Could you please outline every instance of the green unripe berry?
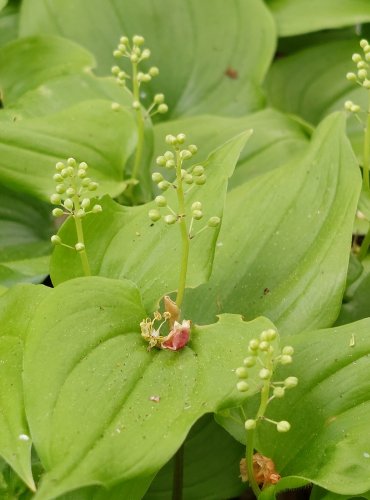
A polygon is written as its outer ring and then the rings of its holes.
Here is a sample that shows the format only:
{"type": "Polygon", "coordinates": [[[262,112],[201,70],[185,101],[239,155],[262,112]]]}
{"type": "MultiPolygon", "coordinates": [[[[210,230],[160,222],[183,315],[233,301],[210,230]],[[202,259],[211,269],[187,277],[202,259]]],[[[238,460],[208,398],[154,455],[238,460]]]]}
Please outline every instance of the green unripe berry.
{"type": "Polygon", "coordinates": [[[98,204],[95,204],[92,209],[92,213],[99,213],[103,211],[102,206],[98,204]]]}
{"type": "Polygon", "coordinates": [[[151,209],[148,213],[149,218],[154,222],[158,222],[156,221],[160,220],[161,216],[160,212],[156,209],[151,209]]]}
{"type": "Polygon", "coordinates": [[[184,176],[184,182],[187,184],[193,184],[194,180],[192,175],[188,173],[184,176]]]}
{"type": "Polygon", "coordinates": [[[236,385],[238,391],[241,392],[245,392],[249,390],[249,385],[246,381],[242,380],[243,381],[239,381],[236,385]]]}
{"type": "Polygon", "coordinates": [[[57,235],[53,235],[52,237],[51,235],[51,243],[54,245],[58,245],[62,244],[62,242],[61,238],[57,235]]]}
{"type": "Polygon", "coordinates": [[[65,165],[61,162],[57,162],[55,167],[58,172],[61,172],[65,167],[65,165]]]}
{"type": "Polygon", "coordinates": [[[171,214],[164,216],[164,221],[165,223],[170,225],[175,223],[177,221],[177,217],[175,215],[171,214]]]}
{"type": "Polygon", "coordinates": [[[57,193],[55,193],[50,196],[50,202],[55,205],[57,205],[61,204],[61,196],[57,193]]]}
{"type": "Polygon", "coordinates": [[[263,380],[268,380],[271,376],[271,371],[266,368],[262,368],[259,372],[259,377],[263,380]]]}
{"type": "Polygon", "coordinates": [[[99,186],[98,183],[94,182],[90,182],[88,186],[87,186],[89,191],[95,191],[98,187],[99,186]]]}
{"type": "Polygon", "coordinates": [[[289,376],[291,377],[287,377],[284,381],[284,386],[289,389],[292,388],[296,387],[298,383],[298,378],[293,376],[289,376]]]}
{"type": "Polygon", "coordinates": [[[158,188],[163,191],[165,191],[170,187],[170,183],[168,181],[164,180],[158,183],[158,188]]]}
{"type": "Polygon", "coordinates": [[[195,184],[200,185],[204,185],[206,182],[206,177],[205,175],[201,175],[201,176],[195,178],[195,184]]]}
{"type": "Polygon", "coordinates": [[[285,393],[285,389],[282,387],[275,387],[273,391],[273,396],[277,397],[275,398],[280,398],[284,397],[285,393]]]}
{"type": "Polygon", "coordinates": [[[246,367],[250,368],[254,366],[255,366],[256,362],[256,358],[251,356],[248,356],[250,357],[246,357],[243,361],[243,363],[246,367]]]}
{"type": "Polygon", "coordinates": [[[184,143],[186,139],[186,135],[184,133],[180,133],[176,136],[178,144],[182,144],[184,143]]]}
{"type": "Polygon", "coordinates": [[[356,81],[357,79],[357,78],[356,74],[352,72],[348,72],[346,75],[347,80],[352,81],[356,81]]]}
{"type": "Polygon", "coordinates": [[[291,426],[289,422],[285,421],[281,421],[277,423],[277,431],[280,432],[288,432],[290,430],[291,426]]]}
{"type": "Polygon", "coordinates": [[[170,169],[175,167],[176,166],[175,161],[171,159],[172,160],[167,160],[165,166],[166,168],[170,169]]]}
{"type": "Polygon", "coordinates": [[[84,209],[85,209],[89,208],[90,204],[91,203],[89,198],[84,198],[81,203],[81,207],[84,209]]]}
{"type": "Polygon", "coordinates": [[[168,108],[167,104],[163,103],[159,105],[157,109],[160,114],[163,114],[167,113],[168,109],[168,108]]]}
{"type": "Polygon", "coordinates": [[[85,245],[82,243],[79,242],[75,244],[75,248],[77,252],[81,252],[85,250],[85,245]]]}
{"type": "Polygon", "coordinates": [[[200,210],[193,210],[192,212],[192,216],[195,220],[199,220],[202,219],[203,215],[203,212],[200,210]]]}
{"type": "Polygon", "coordinates": [[[63,215],[64,213],[62,209],[60,208],[56,208],[52,210],[52,215],[55,217],[59,217],[63,215]]]}
{"type": "Polygon", "coordinates": [[[168,134],[165,138],[165,142],[170,145],[176,145],[177,143],[176,137],[174,135],[168,134]]]}
{"type": "Polygon", "coordinates": [[[167,206],[167,201],[165,197],[160,195],[155,198],[155,202],[158,207],[163,207],[167,206]]]}
{"type": "Polygon", "coordinates": [[[192,170],[192,174],[196,176],[200,176],[204,174],[204,167],[200,165],[196,165],[192,170]]]}
{"type": "Polygon", "coordinates": [[[294,349],[293,347],[288,345],[288,346],[283,347],[282,352],[283,355],[288,355],[292,356],[294,353],[294,349]]]}
{"type": "Polygon", "coordinates": [[[164,98],[165,98],[164,94],[160,93],[154,95],[154,103],[156,104],[160,104],[164,102],[164,98]]]}
{"type": "Polygon", "coordinates": [[[198,149],[196,145],[192,144],[188,146],[188,149],[193,155],[197,153],[198,149]]]}
{"type": "Polygon", "coordinates": [[[256,420],[252,419],[247,419],[249,420],[246,420],[244,425],[246,430],[252,430],[256,428],[256,420]]]}
{"type": "Polygon", "coordinates": [[[238,378],[239,378],[243,379],[248,378],[248,372],[247,368],[243,367],[238,367],[235,372],[238,378]]]}
{"type": "Polygon", "coordinates": [[[72,200],[73,199],[68,198],[64,201],[63,205],[66,209],[70,211],[73,210],[74,206],[74,204],[72,200]]]}
{"type": "Polygon", "coordinates": [[[191,208],[191,210],[202,210],[202,203],[199,201],[195,201],[197,202],[192,203],[191,208]]]}
{"type": "Polygon", "coordinates": [[[280,359],[280,363],[283,365],[286,365],[292,363],[292,357],[289,355],[282,355],[280,359]]]}
{"type": "Polygon", "coordinates": [[[158,172],[154,172],[152,175],[152,178],[153,182],[158,183],[162,181],[163,179],[163,175],[158,172]]]}
{"type": "Polygon", "coordinates": [[[63,194],[66,190],[66,186],[63,184],[58,184],[56,187],[56,192],[59,194],[63,194]]]}
{"type": "Polygon", "coordinates": [[[132,38],[133,43],[139,46],[144,44],[145,40],[143,36],[138,35],[134,35],[132,38]]]}

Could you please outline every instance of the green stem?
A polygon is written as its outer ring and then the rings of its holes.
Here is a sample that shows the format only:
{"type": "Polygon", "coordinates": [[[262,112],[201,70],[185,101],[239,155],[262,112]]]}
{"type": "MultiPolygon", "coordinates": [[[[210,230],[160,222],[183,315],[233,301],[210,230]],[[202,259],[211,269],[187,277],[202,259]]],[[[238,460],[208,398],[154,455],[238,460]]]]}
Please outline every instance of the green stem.
{"type": "Polygon", "coordinates": [[[176,300],[176,305],[181,309],[184,295],[188,265],[190,244],[185,218],[185,204],[184,193],[182,184],[181,171],[182,161],[177,150],[176,152],[177,159],[176,168],[177,191],[179,215],[180,219],[179,221],[182,243],[182,251],[180,272],[178,290],[176,300]]]}
{"type": "MultiPolygon", "coordinates": [[[[80,256],[83,270],[85,276],[91,276],[91,272],[86,250],[81,250],[83,251],[78,252],[80,256]]],[[[81,218],[75,216],[73,216],[75,223],[77,235],[77,242],[84,244],[84,237],[82,223],[81,218]]],[[[75,214],[79,211],[80,207],[79,199],[76,194],[73,198],[75,210],[75,214]]]]}
{"type": "Polygon", "coordinates": [[[361,261],[366,257],[370,244],[370,227],[361,245],[358,255],[358,259],[361,261]]]}
{"type": "MultiPolygon", "coordinates": [[[[138,141],[135,155],[134,164],[131,176],[133,180],[137,180],[140,168],[142,158],[144,141],[144,119],[142,111],[141,106],[136,110],[136,117],[138,136],[138,141]]],[[[138,67],[138,63],[132,63],[132,77],[133,93],[134,101],[140,102],[139,83],[137,79],[138,67]]]]}
{"type": "MultiPolygon", "coordinates": [[[[370,155],[370,93],[369,91],[368,100],[368,109],[366,122],[366,126],[364,132],[364,137],[363,160],[363,187],[368,190],[369,190],[370,155]]],[[[366,257],[370,244],[370,228],[362,243],[358,256],[360,261],[366,257]]]]}
{"type": "Polygon", "coordinates": [[[172,496],[172,500],[182,500],[183,494],[183,475],[184,453],[184,445],[181,446],[176,453],[174,459],[173,482],[172,496]]]}

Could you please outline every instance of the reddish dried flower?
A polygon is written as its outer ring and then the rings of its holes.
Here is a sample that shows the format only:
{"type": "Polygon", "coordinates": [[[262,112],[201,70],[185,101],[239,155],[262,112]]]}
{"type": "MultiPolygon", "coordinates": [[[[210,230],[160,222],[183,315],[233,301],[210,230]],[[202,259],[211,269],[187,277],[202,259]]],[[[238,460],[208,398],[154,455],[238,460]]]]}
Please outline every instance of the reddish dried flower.
{"type": "MultiPolygon", "coordinates": [[[[270,485],[277,484],[281,477],[276,471],[274,462],[269,458],[259,453],[255,453],[253,456],[253,472],[256,482],[264,488],[270,485]]],[[[248,479],[246,460],[244,457],[240,462],[240,468],[241,476],[243,481],[247,481],[248,479]]]]}
{"type": "Polygon", "coordinates": [[[161,344],[161,349],[167,349],[176,351],[182,349],[188,342],[190,338],[190,320],[183,320],[182,325],[175,320],[173,328],[167,337],[166,335],[164,340],[161,344]]]}

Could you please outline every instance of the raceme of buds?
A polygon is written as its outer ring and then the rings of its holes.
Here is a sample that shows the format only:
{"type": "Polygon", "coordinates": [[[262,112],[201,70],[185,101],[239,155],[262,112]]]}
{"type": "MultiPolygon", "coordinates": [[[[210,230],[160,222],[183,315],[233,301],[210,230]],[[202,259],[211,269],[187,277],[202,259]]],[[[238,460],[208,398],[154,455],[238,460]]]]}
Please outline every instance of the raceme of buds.
{"type": "MultiPolygon", "coordinates": [[[[348,72],[346,75],[347,80],[354,82],[361,86],[367,90],[370,90],[370,69],[369,65],[370,59],[370,45],[366,39],[362,39],[360,42],[360,46],[362,50],[362,54],[358,53],[354,53],[352,56],[352,61],[356,64],[357,70],[356,72],[348,72]]],[[[354,113],[359,113],[361,110],[360,106],[348,100],[344,104],[344,108],[348,111],[354,113]]]]}
{"type": "Polygon", "coordinates": [[[140,324],[141,330],[141,336],[149,343],[148,350],[150,350],[154,347],[159,349],[177,351],[182,349],[186,346],[190,339],[191,324],[189,320],[183,320],[181,324],[176,320],[171,322],[171,313],[167,311],[162,314],[157,311],[154,315],[153,319],[149,318],[144,319],[140,324]],[[160,334],[160,330],[166,322],[170,327],[170,331],[168,335],[162,336],[160,334]],[[159,322],[161,323],[157,326],[154,325],[159,322]]]}
{"type": "MultiPolygon", "coordinates": [[[[132,91],[135,97],[132,103],[133,109],[139,111],[141,107],[138,91],[141,85],[150,81],[159,74],[159,69],[155,66],[151,66],[146,72],[138,70],[139,64],[151,57],[150,49],[142,47],[146,40],[140,35],[134,35],[130,41],[128,37],[124,36],[120,37],[119,43],[113,54],[115,58],[126,58],[130,61],[132,68],[131,76],[123,70],[118,65],[114,65],[111,69],[113,75],[120,86],[125,86],[127,80],[132,80],[132,91]]],[[[152,116],[158,113],[163,114],[168,111],[168,107],[164,100],[164,94],[155,94],[152,102],[148,109],[148,113],[152,116]]],[[[111,109],[117,109],[116,107],[111,109]]]]}

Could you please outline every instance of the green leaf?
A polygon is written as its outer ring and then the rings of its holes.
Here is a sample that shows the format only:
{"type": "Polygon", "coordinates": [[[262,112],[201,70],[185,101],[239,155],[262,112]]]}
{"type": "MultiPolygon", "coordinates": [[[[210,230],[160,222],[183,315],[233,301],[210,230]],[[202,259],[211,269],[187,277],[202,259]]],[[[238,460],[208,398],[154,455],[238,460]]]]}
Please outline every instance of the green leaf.
{"type": "MultiPolygon", "coordinates": [[[[104,211],[97,216],[89,215],[84,221],[84,237],[92,274],[115,278],[127,278],[135,282],[140,288],[147,310],[152,310],[163,295],[175,290],[178,284],[180,268],[181,242],[179,227],[168,227],[161,220],[155,224],[149,220],[148,211],[156,206],[154,202],[137,207],[122,207],[108,198],[104,198],[100,201],[104,211]]],[[[203,164],[207,172],[207,183],[200,188],[194,188],[189,192],[186,204],[189,210],[190,205],[201,197],[204,209],[204,221],[213,216],[222,217],[224,198],[226,194],[228,178],[232,173],[240,153],[252,131],[247,131],[235,137],[213,152],[203,164]]],[[[209,228],[193,239],[190,246],[190,253],[187,286],[194,287],[207,280],[211,272],[215,245],[219,228],[209,228]]],[[[54,285],[66,280],[83,274],[79,257],[73,252],[67,251],[62,247],[56,247],[52,257],[50,271],[54,285]]],[[[74,245],[77,240],[73,221],[69,219],[58,233],[65,243],[74,245]]],[[[166,196],[169,206],[177,207],[176,194],[171,190],[166,196]]],[[[202,220],[197,227],[201,228],[205,224],[202,220]]]]}
{"type": "Polygon", "coordinates": [[[227,197],[224,219],[217,245],[212,276],[208,283],[188,292],[184,306],[185,314],[198,323],[209,323],[221,312],[240,313],[248,319],[264,314],[277,324],[283,334],[290,332],[332,325],[339,311],[346,278],[353,223],[361,183],[359,170],[345,134],[345,120],[343,114],[334,114],[326,118],[314,134],[309,149],[301,158],[264,176],[259,177],[231,191],[227,197]]]}
{"type": "Polygon", "coordinates": [[[94,58],[87,50],[73,42],[57,37],[45,37],[36,36],[27,38],[22,38],[8,44],[0,49],[0,85],[3,95],[3,100],[6,106],[10,105],[26,92],[35,88],[49,80],[64,75],[87,70],[95,65],[94,58]]]}
{"type": "MultiPolygon", "coordinates": [[[[240,459],[245,455],[245,448],[232,438],[220,426],[215,423],[212,415],[206,415],[199,421],[195,425],[190,432],[184,444],[184,478],[183,497],[187,500],[214,500],[222,498],[230,498],[239,496],[245,488],[239,477],[240,473],[239,466],[240,459]]],[[[157,475],[143,500],[172,500],[172,480],[174,464],[172,459],[157,475]]]]}
{"type": "MultiPolygon", "coordinates": [[[[27,417],[36,449],[47,472],[34,499],[46,500],[71,490],[91,484],[101,484],[109,487],[120,481],[148,477],[166,463],[181,444],[193,423],[203,415],[223,408],[240,404],[246,396],[236,390],[234,368],[241,364],[241,349],[252,338],[273,324],[263,317],[247,324],[238,316],[225,315],[214,325],[193,328],[191,342],[179,352],[153,350],[148,352],[139,332],[139,324],[145,316],[139,293],[132,283],[98,277],[72,279],[54,289],[49,297],[35,311],[28,333],[24,363],[24,378],[27,417]],[[159,401],[150,400],[152,396],[159,396],[159,401]]],[[[251,395],[258,389],[258,366],[251,375],[251,395]]]]}
{"type": "Polygon", "coordinates": [[[229,182],[229,189],[241,184],[245,181],[258,175],[263,174],[286,163],[297,155],[301,155],[303,150],[308,144],[308,135],[304,127],[295,120],[272,109],[267,109],[241,118],[230,118],[211,115],[205,115],[180,119],[157,124],[154,128],[155,140],[154,158],[163,154],[163,138],[168,134],[183,132],[196,144],[201,146],[202,154],[208,154],[220,144],[230,139],[235,135],[247,129],[253,129],[253,134],[247,145],[241,153],[236,169],[229,182]]]}
{"type": "Polygon", "coordinates": [[[79,161],[86,161],[90,168],[90,176],[100,184],[98,191],[101,194],[108,193],[116,196],[124,189],[123,172],[125,164],[135,145],[136,133],[136,126],[131,114],[123,109],[113,111],[109,102],[100,100],[90,100],[49,116],[18,121],[10,123],[0,122],[0,176],[5,183],[30,193],[43,199],[48,199],[55,189],[55,183],[52,178],[56,162],[72,156],[79,161]]]}
{"type": "Polygon", "coordinates": [[[313,31],[336,28],[369,22],[370,18],[369,4],[367,0],[341,0],[339,5],[337,0],[295,0],[265,0],[273,14],[277,25],[279,36],[290,36],[313,31]]]}
{"type": "Polygon", "coordinates": [[[51,251],[50,237],[52,233],[52,228],[49,205],[40,202],[31,197],[0,186],[0,233],[2,237],[0,241],[0,284],[8,286],[20,281],[38,282],[43,280],[49,272],[49,255],[51,251]]]}
{"type": "Polygon", "coordinates": [[[363,493],[359,495],[341,495],[327,491],[317,486],[314,486],[311,491],[310,500],[348,500],[352,498],[364,498],[368,500],[370,499],[370,491],[363,493]]]}
{"type": "Polygon", "coordinates": [[[3,9],[0,14],[0,47],[13,40],[18,36],[18,30],[19,8],[19,0],[12,0],[9,2],[3,1],[8,4],[3,9]]]}
{"type": "Polygon", "coordinates": [[[107,74],[114,63],[113,52],[122,33],[129,36],[139,33],[144,36],[152,53],[150,64],[159,65],[160,75],[147,86],[149,97],[158,92],[165,93],[172,118],[184,114],[209,113],[242,115],[263,106],[264,98],[260,87],[274,52],[275,28],[271,14],[261,0],[237,0],[231,4],[218,0],[197,1],[193,0],[158,0],[154,3],[143,0],[136,1],[134,6],[130,0],[104,4],[99,0],[25,0],[22,5],[20,28],[21,36],[43,33],[56,33],[73,40],[88,48],[97,58],[99,74],[107,74]],[[175,27],[169,31],[168,25],[175,27]]]}

